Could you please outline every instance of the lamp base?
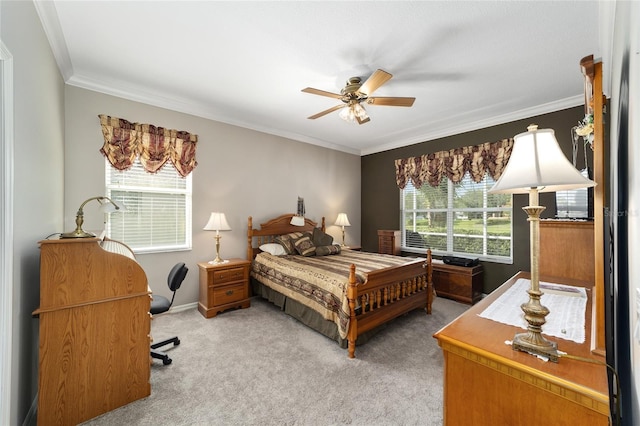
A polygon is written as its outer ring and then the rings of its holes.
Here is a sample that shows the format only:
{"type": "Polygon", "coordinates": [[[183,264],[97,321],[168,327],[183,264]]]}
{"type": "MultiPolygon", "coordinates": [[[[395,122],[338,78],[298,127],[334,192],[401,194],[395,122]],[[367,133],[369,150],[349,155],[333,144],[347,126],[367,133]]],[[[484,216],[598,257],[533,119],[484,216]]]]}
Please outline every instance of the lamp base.
{"type": "Polygon", "coordinates": [[[80,230],[76,230],[71,232],[63,233],[60,236],[60,238],[87,238],[94,237],[97,235],[90,233],[86,232],[81,229],[80,230]]]}
{"type": "Polygon", "coordinates": [[[222,264],[230,262],[228,261],[230,260],[225,260],[217,258],[213,260],[212,260],[207,263],[215,265],[218,264],[222,264]]]}
{"type": "Polygon", "coordinates": [[[557,343],[546,340],[541,334],[529,332],[525,333],[520,333],[515,335],[512,344],[512,348],[529,354],[542,356],[547,358],[551,361],[557,363],[559,357],[557,349],[557,343]]]}

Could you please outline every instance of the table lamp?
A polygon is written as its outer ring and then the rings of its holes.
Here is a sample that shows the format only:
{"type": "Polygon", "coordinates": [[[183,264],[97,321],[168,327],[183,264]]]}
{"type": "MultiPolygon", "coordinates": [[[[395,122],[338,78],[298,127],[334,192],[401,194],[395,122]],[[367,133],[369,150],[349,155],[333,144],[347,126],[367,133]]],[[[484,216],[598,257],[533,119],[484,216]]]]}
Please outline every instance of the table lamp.
{"type": "Polygon", "coordinates": [[[335,223],[336,226],[341,226],[342,232],[342,246],[345,246],[345,226],[351,226],[346,213],[339,213],[337,219],[335,223]]]}
{"type": "Polygon", "coordinates": [[[220,237],[219,231],[227,231],[231,230],[224,213],[216,212],[212,212],[208,221],[203,230],[216,231],[215,239],[216,241],[216,257],[214,260],[207,262],[210,264],[220,264],[228,262],[228,260],[224,260],[220,258],[219,254],[220,250],[220,237]]]}
{"type": "Polygon", "coordinates": [[[531,285],[528,291],[529,301],[521,306],[528,324],[526,333],[516,333],[512,344],[514,349],[545,357],[554,362],[558,362],[557,343],[549,341],[541,335],[542,327],[545,323],[549,310],[540,303],[541,293],[539,285],[539,227],[540,215],[546,208],[539,205],[539,193],[575,189],[594,186],[596,183],[586,178],[571,164],[563,153],[555,137],[554,131],[550,129],[538,129],[536,125],[530,125],[525,133],[514,136],[514,147],[504,172],[489,192],[496,194],[529,194],[529,205],[522,209],[527,213],[530,226],[530,253],[531,285]]]}

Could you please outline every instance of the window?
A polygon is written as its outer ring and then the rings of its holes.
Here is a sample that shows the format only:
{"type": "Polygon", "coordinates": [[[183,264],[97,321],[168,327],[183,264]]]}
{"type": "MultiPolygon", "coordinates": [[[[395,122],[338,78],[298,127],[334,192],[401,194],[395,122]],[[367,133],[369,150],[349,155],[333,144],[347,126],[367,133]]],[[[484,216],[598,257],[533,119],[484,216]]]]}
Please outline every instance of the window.
{"type": "Polygon", "coordinates": [[[138,159],[131,168],[125,171],[117,171],[105,159],[107,196],[119,203],[124,204],[125,211],[108,214],[106,230],[109,237],[126,243],[137,253],[185,250],[191,249],[191,233],[192,180],[190,174],[184,178],[179,175],[171,162],[167,162],[157,173],[152,174],[144,170],[138,159]]]}
{"type": "Polygon", "coordinates": [[[416,189],[410,181],[401,192],[401,211],[403,240],[402,249],[409,252],[423,252],[429,246],[434,254],[476,257],[486,260],[508,263],[512,263],[512,196],[508,194],[488,194],[489,189],[493,186],[494,180],[487,176],[481,183],[476,183],[467,175],[456,185],[444,176],[438,187],[433,187],[425,183],[420,189],[416,189]]]}

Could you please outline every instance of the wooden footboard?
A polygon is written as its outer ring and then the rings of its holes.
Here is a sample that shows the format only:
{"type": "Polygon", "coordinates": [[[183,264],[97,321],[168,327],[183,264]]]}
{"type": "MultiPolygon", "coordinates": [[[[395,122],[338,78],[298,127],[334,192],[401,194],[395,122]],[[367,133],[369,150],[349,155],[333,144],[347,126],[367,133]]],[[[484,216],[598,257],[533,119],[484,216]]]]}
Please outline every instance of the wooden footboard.
{"type": "Polygon", "coordinates": [[[431,310],[434,293],[432,279],[432,261],[431,252],[429,248],[426,260],[419,259],[401,267],[388,268],[375,271],[369,273],[366,282],[358,283],[355,272],[355,265],[351,265],[349,278],[348,297],[350,312],[350,322],[348,334],[348,353],[350,358],[355,358],[355,344],[357,336],[414,309],[424,308],[427,314],[431,314],[431,310]]]}

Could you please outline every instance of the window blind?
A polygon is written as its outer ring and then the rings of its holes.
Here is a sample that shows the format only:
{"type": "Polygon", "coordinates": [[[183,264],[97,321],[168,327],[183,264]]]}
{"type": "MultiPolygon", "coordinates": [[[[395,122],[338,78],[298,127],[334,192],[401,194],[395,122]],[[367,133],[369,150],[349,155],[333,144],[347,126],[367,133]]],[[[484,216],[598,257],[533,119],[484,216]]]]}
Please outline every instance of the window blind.
{"type": "Polygon", "coordinates": [[[511,194],[488,194],[489,189],[493,186],[494,180],[488,176],[476,184],[468,174],[457,184],[443,176],[438,186],[425,185],[417,189],[410,181],[401,192],[401,209],[403,240],[403,250],[414,251],[430,247],[434,253],[465,256],[480,257],[484,259],[509,262],[512,258],[511,194]]]}
{"type": "Polygon", "coordinates": [[[106,184],[108,197],[126,206],[124,211],[109,214],[106,231],[110,238],[124,242],[137,253],[158,251],[185,250],[191,248],[191,174],[184,178],[179,175],[171,163],[167,163],[154,175],[144,170],[138,159],[129,170],[117,171],[106,161],[106,184]]]}

